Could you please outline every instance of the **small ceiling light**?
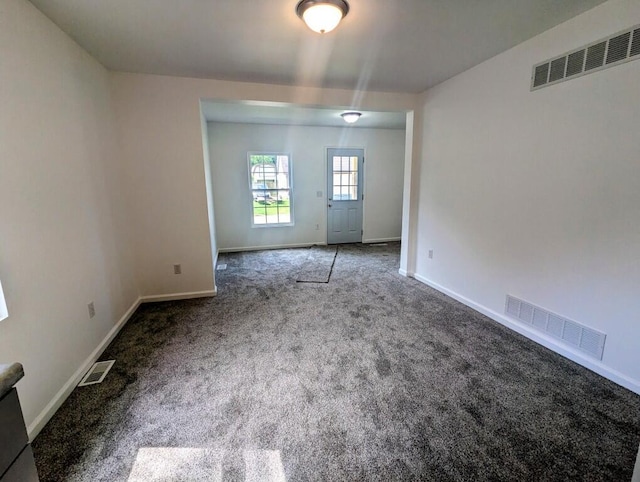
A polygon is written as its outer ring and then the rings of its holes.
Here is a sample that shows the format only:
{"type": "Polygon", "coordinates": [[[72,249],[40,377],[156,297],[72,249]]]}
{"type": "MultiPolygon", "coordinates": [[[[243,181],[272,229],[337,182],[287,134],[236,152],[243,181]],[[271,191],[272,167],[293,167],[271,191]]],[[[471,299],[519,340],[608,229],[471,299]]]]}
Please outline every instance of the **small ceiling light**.
{"type": "Polygon", "coordinates": [[[359,119],[362,114],[359,112],[355,112],[351,111],[353,112],[345,112],[341,114],[341,116],[345,122],[351,124],[355,123],[359,119]]]}
{"type": "Polygon", "coordinates": [[[349,11],[349,4],[344,0],[302,0],[297,4],[296,11],[297,15],[305,22],[310,29],[321,34],[329,32],[336,28],[342,19],[346,16],[349,11]]]}

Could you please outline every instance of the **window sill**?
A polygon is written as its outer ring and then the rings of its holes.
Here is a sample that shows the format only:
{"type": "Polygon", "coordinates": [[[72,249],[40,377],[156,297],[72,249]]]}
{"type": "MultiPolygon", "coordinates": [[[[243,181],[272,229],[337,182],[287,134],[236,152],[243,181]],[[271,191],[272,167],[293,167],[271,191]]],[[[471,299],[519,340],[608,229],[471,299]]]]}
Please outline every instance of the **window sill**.
{"type": "Polygon", "coordinates": [[[251,228],[256,228],[260,229],[267,228],[274,228],[289,227],[293,227],[295,223],[281,223],[277,224],[252,224],[251,228]]]}

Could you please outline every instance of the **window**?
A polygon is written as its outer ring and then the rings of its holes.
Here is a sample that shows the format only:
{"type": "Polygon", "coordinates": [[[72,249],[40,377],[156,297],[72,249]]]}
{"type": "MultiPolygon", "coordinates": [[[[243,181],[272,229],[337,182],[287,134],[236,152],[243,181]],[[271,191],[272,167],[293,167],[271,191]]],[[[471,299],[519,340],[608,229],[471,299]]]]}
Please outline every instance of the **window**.
{"type": "Polygon", "coordinates": [[[291,167],[290,156],[286,154],[248,153],[250,185],[252,200],[252,225],[260,227],[271,226],[289,226],[293,224],[293,217],[291,183],[291,167]]]}

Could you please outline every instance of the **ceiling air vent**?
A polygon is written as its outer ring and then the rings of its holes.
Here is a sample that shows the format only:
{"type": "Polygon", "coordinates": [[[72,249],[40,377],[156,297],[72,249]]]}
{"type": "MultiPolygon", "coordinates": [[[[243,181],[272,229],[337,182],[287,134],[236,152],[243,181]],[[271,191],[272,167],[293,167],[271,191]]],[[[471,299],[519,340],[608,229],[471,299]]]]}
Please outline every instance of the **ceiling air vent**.
{"type": "Polygon", "coordinates": [[[509,295],[506,295],[505,313],[539,331],[552,335],[568,345],[578,349],[599,360],[602,359],[606,335],[576,322],[560,316],[549,311],[509,295]]]}
{"type": "Polygon", "coordinates": [[[573,78],[633,60],[640,58],[640,25],[635,26],[567,53],[559,57],[539,63],[533,67],[531,83],[531,90],[535,90],[573,78]]]}

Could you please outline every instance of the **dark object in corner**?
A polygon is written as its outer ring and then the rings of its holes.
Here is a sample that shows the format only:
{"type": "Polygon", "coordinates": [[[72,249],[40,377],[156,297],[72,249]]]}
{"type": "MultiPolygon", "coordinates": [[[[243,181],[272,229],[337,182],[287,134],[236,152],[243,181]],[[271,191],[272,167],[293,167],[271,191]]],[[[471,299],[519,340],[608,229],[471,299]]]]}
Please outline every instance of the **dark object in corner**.
{"type": "Polygon", "coordinates": [[[24,373],[21,364],[0,366],[0,384],[2,388],[0,395],[0,482],[35,482],[39,480],[31,447],[28,442],[28,438],[20,405],[17,392],[13,385],[22,378],[24,373]]]}

